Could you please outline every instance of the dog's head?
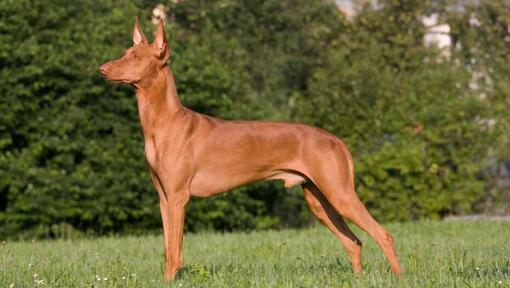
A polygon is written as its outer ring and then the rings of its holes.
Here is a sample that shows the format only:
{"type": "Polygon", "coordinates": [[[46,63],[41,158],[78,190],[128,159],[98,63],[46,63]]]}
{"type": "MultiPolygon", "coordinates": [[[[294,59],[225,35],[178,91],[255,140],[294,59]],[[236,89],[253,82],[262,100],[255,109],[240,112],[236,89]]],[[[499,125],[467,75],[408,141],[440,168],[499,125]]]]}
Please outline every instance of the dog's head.
{"type": "Polygon", "coordinates": [[[135,18],[133,33],[133,46],[127,49],[122,57],[118,59],[110,61],[100,66],[99,69],[106,79],[113,81],[129,84],[135,84],[145,79],[149,79],[155,75],[159,69],[165,66],[170,55],[170,53],[164,31],[163,20],[158,24],[155,38],[152,44],[149,44],[146,37],[140,29],[137,18],[135,18]]]}

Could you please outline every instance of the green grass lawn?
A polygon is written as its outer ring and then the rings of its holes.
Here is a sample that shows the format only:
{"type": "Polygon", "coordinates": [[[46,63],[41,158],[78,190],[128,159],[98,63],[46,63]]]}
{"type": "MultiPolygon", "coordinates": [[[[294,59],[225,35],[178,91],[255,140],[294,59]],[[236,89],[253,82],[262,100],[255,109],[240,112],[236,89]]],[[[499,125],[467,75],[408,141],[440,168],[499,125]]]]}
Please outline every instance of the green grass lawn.
{"type": "Polygon", "coordinates": [[[310,229],[221,234],[215,233],[191,234],[185,235],[185,266],[174,283],[166,284],[162,281],[163,259],[162,236],[126,237],[109,237],[94,239],[23,242],[8,242],[0,244],[0,287],[218,287],[475,287],[510,287],[510,222],[479,221],[475,222],[425,222],[383,225],[395,236],[397,248],[405,273],[403,277],[396,277],[391,274],[382,253],[373,241],[360,231],[354,230],[364,244],[364,275],[353,276],[346,254],[335,237],[321,225],[310,229]]]}

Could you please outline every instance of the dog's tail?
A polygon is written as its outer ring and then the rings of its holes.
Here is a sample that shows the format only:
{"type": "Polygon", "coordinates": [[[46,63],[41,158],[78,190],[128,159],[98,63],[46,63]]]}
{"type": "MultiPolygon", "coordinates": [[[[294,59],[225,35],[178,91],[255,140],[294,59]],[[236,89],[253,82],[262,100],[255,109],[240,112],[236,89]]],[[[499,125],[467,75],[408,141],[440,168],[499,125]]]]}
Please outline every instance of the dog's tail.
{"type": "Polygon", "coordinates": [[[339,139],[341,149],[345,155],[345,157],[347,160],[348,167],[349,177],[351,181],[352,188],[354,189],[355,184],[354,171],[354,165],[352,155],[349,150],[347,146],[343,141],[339,139]]]}

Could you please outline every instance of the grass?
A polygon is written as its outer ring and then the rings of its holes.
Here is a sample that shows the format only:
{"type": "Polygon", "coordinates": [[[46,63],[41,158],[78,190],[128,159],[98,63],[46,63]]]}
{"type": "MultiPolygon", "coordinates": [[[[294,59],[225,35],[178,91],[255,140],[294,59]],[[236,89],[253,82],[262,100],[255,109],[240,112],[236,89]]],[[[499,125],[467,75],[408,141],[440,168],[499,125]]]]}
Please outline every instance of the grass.
{"type": "Polygon", "coordinates": [[[169,284],[162,282],[163,256],[161,236],[128,237],[109,237],[93,239],[24,242],[8,242],[0,244],[0,287],[510,287],[510,222],[491,222],[487,221],[459,222],[422,222],[383,225],[394,235],[401,262],[405,270],[404,276],[396,277],[391,274],[381,251],[364,233],[354,230],[364,243],[364,275],[356,277],[352,274],[347,256],[334,236],[321,226],[308,229],[224,234],[213,233],[191,234],[185,236],[185,265],[175,282],[169,284]]]}

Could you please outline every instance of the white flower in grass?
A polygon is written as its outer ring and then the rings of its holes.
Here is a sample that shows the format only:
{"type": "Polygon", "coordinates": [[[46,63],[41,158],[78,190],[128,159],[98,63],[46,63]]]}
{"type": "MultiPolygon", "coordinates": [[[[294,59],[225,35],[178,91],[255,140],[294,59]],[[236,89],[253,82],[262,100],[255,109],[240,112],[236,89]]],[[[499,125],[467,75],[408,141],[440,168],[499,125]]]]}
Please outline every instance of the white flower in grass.
{"type": "Polygon", "coordinates": [[[477,272],[479,270],[481,269],[478,267],[476,267],[477,272]]]}
{"type": "MultiPolygon", "coordinates": [[[[9,286],[9,288],[14,288],[14,283],[11,283],[9,286]]],[[[500,280],[500,282],[501,282],[501,281],[500,280]]]]}
{"type": "Polygon", "coordinates": [[[31,263],[29,263],[28,266],[30,268],[34,265],[31,263]]]}
{"type": "Polygon", "coordinates": [[[502,284],[502,281],[501,280],[497,282],[498,285],[502,284]]]}
{"type": "Polygon", "coordinates": [[[109,278],[105,277],[104,276],[103,281],[108,281],[108,279],[109,278]]]}
{"type": "Polygon", "coordinates": [[[34,275],[33,273],[33,278],[37,278],[39,276],[36,272],[34,275]]]}
{"type": "Polygon", "coordinates": [[[124,276],[123,275],[122,280],[126,280],[126,277],[124,276]]]}
{"type": "Polygon", "coordinates": [[[101,277],[97,275],[95,275],[96,282],[97,281],[101,281],[101,277]]]}

